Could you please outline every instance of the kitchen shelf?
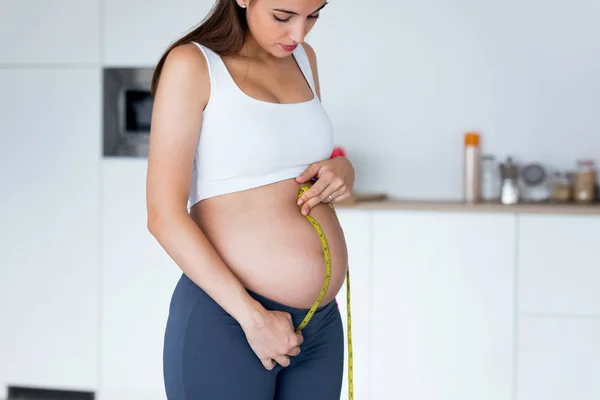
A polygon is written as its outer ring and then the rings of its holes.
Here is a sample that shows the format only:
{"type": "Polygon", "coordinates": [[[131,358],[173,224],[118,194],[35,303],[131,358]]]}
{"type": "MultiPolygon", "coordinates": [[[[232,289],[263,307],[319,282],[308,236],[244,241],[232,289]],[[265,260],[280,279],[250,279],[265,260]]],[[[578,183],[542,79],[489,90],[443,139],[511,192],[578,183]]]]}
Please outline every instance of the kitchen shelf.
{"type": "Polygon", "coordinates": [[[391,198],[381,201],[360,201],[352,203],[335,203],[336,208],[375,210],[416,210],[447,211],[476,212],[530,213],[553,214],[586,215],[600,215],[600,202],[590,204],[560,203],[523,203],[512,205],[505,205],[498,203],[488,203],[484,202],[472,204],[468,204],[460,201],[448,201],[408,200],[402,199],[391,198]]]}

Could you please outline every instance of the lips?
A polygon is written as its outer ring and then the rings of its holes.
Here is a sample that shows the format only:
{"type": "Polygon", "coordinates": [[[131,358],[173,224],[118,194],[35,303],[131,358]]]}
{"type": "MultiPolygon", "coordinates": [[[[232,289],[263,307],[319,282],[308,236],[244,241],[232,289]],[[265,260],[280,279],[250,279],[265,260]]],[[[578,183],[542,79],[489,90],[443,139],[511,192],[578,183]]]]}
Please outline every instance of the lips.
{"type": "Polygon", "coordinates": [[[290,52],[296,49],[297,45],[285,45],[281,44],[282,49],[283,49],[288,52],[290,52]]]}

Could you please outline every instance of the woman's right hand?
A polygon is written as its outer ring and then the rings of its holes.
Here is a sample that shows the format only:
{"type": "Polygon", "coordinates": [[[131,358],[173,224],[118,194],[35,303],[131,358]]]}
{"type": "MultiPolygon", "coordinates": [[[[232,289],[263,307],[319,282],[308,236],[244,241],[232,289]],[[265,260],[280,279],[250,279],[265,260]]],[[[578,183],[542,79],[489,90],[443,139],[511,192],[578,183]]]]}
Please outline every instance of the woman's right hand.
{"type": "Polygon", "coordinates": [[[291,316],[289,313],[278,311],[272,311],[264,309],[255,314],[247,323],[242,325],[246,337],[249,344],[264,366],[268,370],[272,370],[276,362],[286,368],[290,363],[289,356],[297,356],[300,352],[300,346],[303,342],[303,337],[300,331],[295,332],[291,316]]]}

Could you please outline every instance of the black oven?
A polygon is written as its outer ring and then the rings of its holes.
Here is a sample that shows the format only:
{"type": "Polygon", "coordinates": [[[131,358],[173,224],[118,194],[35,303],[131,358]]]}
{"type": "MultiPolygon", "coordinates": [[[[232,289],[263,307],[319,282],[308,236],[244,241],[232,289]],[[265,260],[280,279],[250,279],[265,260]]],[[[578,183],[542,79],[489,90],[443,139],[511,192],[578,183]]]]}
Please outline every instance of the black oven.
{"type": "Polygon", "coordinates": [[[139,87],[126,87],[122,89],[120,96],[120,111],[119,115],[121,130],[121,134],[134,140],[146,136],[150,134],[151,121],[152,115],[153,99],[149,88],[139,87]]]}
{"type": "Polygon", "coordinates": [[[105,68],[103,76],[103,98],[104,116],[103,120],[104,150],[104,156],[146,157],[148,152],[153,106],[153,99],[151,95],[151,83],[153,72],[153,68],[105,68]]]}

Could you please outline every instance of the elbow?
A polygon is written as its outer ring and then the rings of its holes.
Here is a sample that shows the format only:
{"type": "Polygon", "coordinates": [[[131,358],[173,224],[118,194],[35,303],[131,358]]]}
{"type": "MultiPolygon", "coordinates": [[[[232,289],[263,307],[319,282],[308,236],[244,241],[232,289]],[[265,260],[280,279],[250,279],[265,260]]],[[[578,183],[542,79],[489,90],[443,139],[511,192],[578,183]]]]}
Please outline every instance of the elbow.
{"type": "Polygon", "coordinates": [[[147,209],[146,228],[151,235],[158,239],[159,234],[164,228],[166,221],[168,220],[167,213],[161,210],[158,210],[154,207],[148,207],[147,209]]]}
{"type": "Polygon", "coordinates": [[[166,230],[174,226],[180,225],[184,219],[189,217],[187,206],[187,198],[184,196],[166,196],[162,193],[158,194],[148,191],[146,198],[146,230],[156,238],[166,230]]]}
{"type": "Polygon", "coordinates": [[[147,213],[146,228],[151,235],[158,239],[162,232],[170,227],[175,226],[181,223],[182,218],[190,217],[187,212],[179,210],[158,210],[154,208],[148,208],[147,213]]]}
{"type": "Polygon", "coordinates": [[[154,221],[149,218],[147,218],[146,228],[149,233],[153,236],[156,237],[156,231],[154,221]]]}
{"type": "Polygon", "coordinates": [[[159,218],[156,214],[152,214],[148,212],[147,217],[146,224],[146,228],[150,234],[156,238],[158,234],[159,230],[159,218]]]}

